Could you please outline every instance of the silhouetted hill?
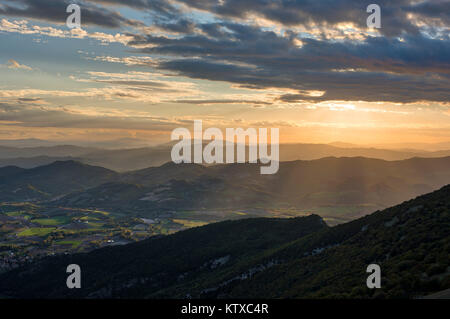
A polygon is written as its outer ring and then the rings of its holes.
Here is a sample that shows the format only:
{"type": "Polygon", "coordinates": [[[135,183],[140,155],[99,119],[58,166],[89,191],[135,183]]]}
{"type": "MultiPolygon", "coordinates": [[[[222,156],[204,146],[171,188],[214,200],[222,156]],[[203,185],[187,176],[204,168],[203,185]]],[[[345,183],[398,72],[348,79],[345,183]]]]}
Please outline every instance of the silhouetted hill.
{"type": "MultiPolygon", "coordinates": [[[[312,160],[320,159],[326,157],[360,157],[373,158],[387,160],[402,160],[417,157],[432,158],[450,156],[450,151],[430,152],[417,151],[413,152],[367,148],[361,148],[336,147],[331,145],[319,144],[280,144],[280,161],[312,160]]],[[[173,143],[154,147],[120,150],[104,150],[91,152],[80,156],[82,161],[87,164],[96,165],[119,171],[128,171],[140,169],[145,169],[149,167],[157,167],[167,162],[171,161],[170,154],[173,143]]]]}
{"type": "Polygon", "coordinates": [[[440,190],[348,223],[328,228],[318,216],[282,220],[264,219],[251,219],[213,224],[120,247],[108,247],[85,254],[49,257],[40,262],[11,271],[0,276],[0,295],[25,298],[180,298],[312,298],[413,298],[450,288],[449,260],[450,252],[450,185],[440,190]],[[66,289],[66,266],[73,263],[80,265],[82,272],[82,289],[66,289]],[[382,288],[371,290],[366,287],[367,266],[373,263],[379,264],[382,270],[382,288]]]}
{"type": "Polygon", "coordinates": [[[6,166],[4,167],[0,167],[0,177],[5,177],[11,175],[20,173],[24,171],[24,169],[16,166],[6,166]]]}
{"type": "Polygon", "coordinates": [[[106,182],[116,177],[117,173],[104,168],[91,166],[74,161],[58,161],[51,164],[31,169],[18,171],[16,174],[10,174],[0,180],[0,201],[23,201],[49,199],[53,197],[92,187],[106,182]]]}
{"type": "Polygon", "coordinates": [[[34,157],[22,157],[16,158],[0,159],[0,168],[6,166],[11,166],[11,165],[26,169],[33,168],[41,166],[48,165],[57,161],[66,161],[73,160],[80,161],[80,158],[68,157],[61,157],[39,156],[34,157]]]}
{"type": "MultiPolygon", "coordinates": [[[[90,165],[99,166],[121,172],[157,167],[171,161],[170,154],[174,141],[160,146],[119,149],[102,149],[67,145],[40,147],[27,147],[23,148],[0,146],[0,166],[13,165],[25,168],[30,168],[50,163],[50,161],[74,159],[90,165]],[[49,157],[46,161],[45,156],[49,157]]],[[[414,157],[431,158],[450,156],[450,150],[431,152],[416,150],[392,150],[364,147],[348,144],[337,143],[332,145],[328,144],[280,144],[280,161],[313,160],[329,157],[361,157],[381,159],[391,161],[409,159],[414,157]]]]}

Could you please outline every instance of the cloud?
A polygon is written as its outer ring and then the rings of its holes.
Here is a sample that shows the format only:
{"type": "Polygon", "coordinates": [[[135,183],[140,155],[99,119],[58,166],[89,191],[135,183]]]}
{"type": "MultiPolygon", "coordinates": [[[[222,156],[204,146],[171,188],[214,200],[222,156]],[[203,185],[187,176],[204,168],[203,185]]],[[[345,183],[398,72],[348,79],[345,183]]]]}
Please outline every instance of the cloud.
{"type": "Polygon", "coordinates": [[[98,88],[91,88],[80,91],[48,90],[31,89],[11,90],[0,90],[0,98],[5,98],[9,99],[14,98],[36,98],[45,97],[49,99],[76,97],[90,99],[109,101],[113,101],[126,100],[130,102],[137,102],[160,103],[171,97],[175,99],[191,96],[194,91],[188,91],[180,89],[172,88],[163,89],[159,88],[142,88],[127,86],[108,86],[110,87],[98,88]]]}
{"type": "MultiPolygon", "coordinates": [[[[170,133],[174,129],[180,127],[192,127],[197,117],[185,116],[174,117],[154,116],[144,112],[143,113],[135,112],[131,115],[126,112],[114,111],[116,112],[107,111],[103,113],[96,109],[68,107],[44,106],[14,103],[0,102],[1,125],[12,127],[41,128],[62,128],[93,129],[100,130],[104,129],[123,130],[138,130],[170,133]]],[[[205,116],[202,118],[205,125],[212,126],[222,126],[231,127],[236,124],[236,120],[213,116],[205,116]]],[[[243,121],[238,122],[242,125],[247,124],[243,121]]]]}
{"type": "Polygon", "coordinates": [[[104,84],[104,87],[90,87],[80,90],[46,90],[29,88],[13,90],[9,89],[0,90],[0,98],[9,99],[22,99],[22,101],[45,98],[52,99],[60,99],[77,97],[82,98],[109,101],[116,101],[125,100],[131,102],[138,102],[159,103],[169,100],[192,98],[199,97],[201,93],[193,82],[172,81],[157,73],[145,72],[137,72],[133,71],[125,73],[96,72],[92,71],[80,77],[71,76],[71,79],[79,82],[104,84]]]}
{"type": "Polygon", "coordinates": [[[109,5],[116,5],[127,6],[136,9],[141,10],[145,10],[149,13],[153,13],[155,17],[170,19],[176,18],[180,14],[179,10],[172,5],[170,1],[164,0],[125,0],[127,1],[119,0],[90,0],[91,2],[109,5]]]}
{"type": "Polygon", "coordinates": [[[165,63],[160,67],[172,70],[189,77],[217,81],[224,81],[238,84],[243,88],[263,89],[268,88],[283,88],[298,89],[301,93],[305,90],[320,90],[326,93],[317,97],[302,93],[285,95],[280,100],[284,102],[296,102],[307,101],[314,102],[330,100],[361,101],[377,102],[382,101],[388,102],[408,103],[419,101],[432,101],[445,102],[450,99],[450,83],[443,79],[435,79],[431,77],[398,75],[383,73],[331,72],[298,71],[270,70],[247,68],[196,60],[179,60],[165,63]]]}
{"type": "Polygon", "coordinates": [[[448,73],[450,64],[447,57],[450,52],[450,41],[445,41],[427,38],[423,36],[408,36],[402,39],[389,39],[381,37],[370,37],[362,41],[345,41],[341,42],[311,39],[307,38],[301,40],[303,45],[299,48],[296,42],[297,38],[295,34],[280,36],[271,31],[265,31],[255,27],[226,23],[217,23],[199,26],[206,30],[216,30],[226,28],[230,32],[212,33],[206,35],[188,35],[176,38],[148,35],[135,35],[133,40],[127,43],[131,46],[152,45],[147,48],[140,49],[141,52],[152,54],[167,54],[175,56],[183,56],[202,57],[212,60],[225,60],[231,63],[244,63],[257,66],[264,64],[289,68],[294,67],[301,69],[364,69],[372,71],[403,73],[427,73],[431,72],[448,73]],[[424,46],[430,50],[423,50],[424,46]]]}
{"type": "MultiPolygon", "coordinates": [[[[366,9],[370,2],[351,0],[318,1],[314,0],[280,0],[276,1],[258,0],[171,0],[81,0],[76,2],[82,6],[82,22],[88,24],[111,28],[117,28],[126,26],[143,27],[144,23],[124,17],[116,11],[111,9],[115,6],[125,6],[136,10],[143,11],[150,16],[155,26],[170,32],[189,33],[194,32],[194,23],[187,18],[194,11],[204,12],[214,15],[218,20],[240,22],[247,21],[276,25],[292,29],[300,27],[313,33],[322,28],[338,30],[341,25],[352,25],[358,32],[365,33],[373,32],[366,27],[366,20],[368,16],[366,9]]],[[[429,0],[420,1],[412,0],[380,0],[376,2],[382,8],[382,28],[376,31],[388,37],[395,37],[404,34],[416,35],[425,29],[435,32],[444,26],[448,29],[450,17],[449,1],[429,0]]],[[[63,24],[68,16],[65,10],[70,0],[6,0],[0,8],[0,14],[8,16],[25,17],[63,24]]]]}
{"type": "Polygon", "coordinates": [[[26,105],[0,102],[0,113],[3,125],[26,127],[42,127],[65,128],[90,128],[97,129],[101,128],[108,129],[130,129],[130,127],[136,130],[145,130],[170,131],[181,124],[176,121],[168,118],[145,115],[137,116],[128,116],[122,113],[116,114],[98,114],[94,111],[91,115],[89,110],[81,109],[73,109],[65,107],[49,107],[26,105]]]}
{"type": "Polygon", "coordinates": [[[20,69],[27,70],[31,71],[32,69],[31,67],[21,64],[15,60],[11,59],[10,59],[7,64],[7,67],[11,69],[20,69]]]}
{"type": "Polygon", "coordinates": [[[444,102],[450,99],[450,60],[450,41],[430,38],[422,35],[406,36],[401,39],[381,37],[369,37],[362,41],[333,41],[302,38],[302,45],[298,47],[296,34],[279,35],[272,31],[266,31],[254,26],[222,22],[199,25],[205,34],[186,35],[174,38],[151,35],[135,35],[128,45],[135,46],[150,45],[138,51],[152,55],[165,55],[173,58],[155,62],[156,68],[192,78],[229,82],[244,88],[262,89],[275,88],[297,90],[297,94],[284,95],[280,100],[284,102],[338,100],[384,101],[406,103],[418,101],[433,101],[444,102]],[[320,91],[324,93],[319,96],[310,96],[304,91],[320,91]]]}
{"type": "MultiPolygon", "coordinates": [[[[98,24],[108,17],[112,17],[111,27],[137,26],[123,34],[88,33],[82,30],[76,34],[50,27],[29,26],[23,21],[8,22],[5,18],[0,24],[0,31],[19,32],[25,34],[46,34],[50,36],[92,38],[107,42],[118,42],[131,47],[132,55],[128,57],[98,56],[85,55],[86,59],[144,67],[163,73],[196,79],[227,82],[234,87],[258,90],[286,90],[271,100],[261,99],[265,103],[295,103],[333,101],[355,101],[409,103],[421,101],[448,102],[450,97],[450,38],[447,31],[449,19],[448,1],[382,0],[378,2],[382,9],[382,28],[379,32],[366,29],[367,3],[356,0],[319,1],[305,0],[281,0],[277,1],[255,0],[129,0],[82,0],[88,11],[103,10],[104,15],[98,17],[98,24]],[[148,27],[125,18],[113,10],[117,6],[126,6],[151,15],[152,26],[148,27]],[[318,91],[322,94],[309,94],[318,91]]],[[[155,101],[170,101],[201,104],[236,104],[240,102],[256,102],[251,98],[228,98],[221,96],[209,98],[192,88],[187,87],[178,79],[172,81],[150,78],[119,78],[111,76],[107,77],[94,76],[77,80],[108,84],[111,88],[91,89],[83,94],[100,93],[100,97],[155,101]],[[170,95],[162,99],[164,93],[170,95]]],[[[4,4],[0,9],[11,15],[27,14],[34,17],[38,12],[45,20],[56,21],[57,0],[19,0],[19,5],[4,4]],[[45,15],[38,6],[48,7],[54,3],[55,7],[45,15]]]]}
{"type": "Polygon", "coordinates": [[[151,57],[141,56],[118,57],[108,56],[94,56],[96,57],[87,56],[86,59],[97,61],[107,62],[112,63],[116,63],[123,64],[129,66],[144,66],[153,67],[157,66],[157,60],[151,57]]]}
{"type": "Polygon", "coordinates": [[[230,99],[229,99],[199,99],[195,100],[180,100],[170,101],[175,103],[190,104],[203,105],[224,104],[248,104],[265,105],[269,105],[273,104],[270,102],[255,100],[230,99]]]}
{"type": "Polygon", "coordinates": [[[40,35],[61,38],[74,38],[78,39],[89,38],[97,40],[103,43],[121,43],[126,45],[133,37],[118,33],[114,35],[100,32],[94,32],[90,33],[84,30],[80,29],[64,30],[52,27],[43,27],[36,25],[30,25],[27,20],[16,20],[10,21],[6,19],[2,19],[0,22],[0,32],[6,32],[23,34],[34,35],[40,35]]]}
{"type": "MultiPolygon", "coordinates": [[[[356,0],[338,0],[328,1],[306,0],[280,0],[276,1],[258,0],[176,0],[172,1],[154,0],[91,0],[96,3],[120,5],[142,10],[152,13],[156,19],[161,18],[174,20],[179,18],[182,12],[177,5],[184,5],[183,9],[190,11],[195,10],[212,14],[219,18],[237,21],[262,20],[288,27],[302,26],[308,28],[316,28],[322,26],[333,28],[342,24],[352,24],[359,29],[367,31],[366,20],[368,16],[366,9],[371,2],[356,0]]],[[[404,33],[417,34],[422,27],[417,24],[417,20],[427,20],[430,27],[437,28],[443,25],[448,25],[449,17],[449,1],[429,0],[419,1],[413,0],[378,0],[377,4],[382,8],[382,28],[378,31],[387,36],[397,36],[404,33]]],[[[181,28],[182,24],[167,24],[168,29],[177,26],[181,28]]],[[[189,25],[185,23],[185,27],[189,25]]]]}
{"type": "Polygon", "coordinates": [[[147,72],[139,72],[133,71],[125,73],[119,73],[97,72],[87,72],[88,77],[74,78],[73,79],[80,82],[93,82],[97,83],[108,84],[108,87],[97,89],[101,92],[113,92],[111,97],[127,98],[145,101],[161,101],[169,98],[173,98],[197,96],[201,93],[192,82],[172,81],[167,80],[165,76],[157,73],[147,72]]]}
{"type": "Polygon", "coordinates": [[[20,104],[26,104],[43,105],[48,105],[49,103],[43,99],[39,98],[18,98],[17,101],[20,104]]]}
{"type": "MultiPolygon", "coordinates": [[[[0,6],[0,15],[29,18],[59,24],[65,24],[68,16],[66,12],[67,6],[74,2],[69,0],[17,0],[13,1],[7,0],[0,6]]],[[[82,25],[94,25],[109,28],[118,28],[122,26],[144,26],[142,22],[128,19],[124,17],[119,13],[106,8],[94,5],[86,1],[76,1],[80,4],[82,11],[82,25]]]]}

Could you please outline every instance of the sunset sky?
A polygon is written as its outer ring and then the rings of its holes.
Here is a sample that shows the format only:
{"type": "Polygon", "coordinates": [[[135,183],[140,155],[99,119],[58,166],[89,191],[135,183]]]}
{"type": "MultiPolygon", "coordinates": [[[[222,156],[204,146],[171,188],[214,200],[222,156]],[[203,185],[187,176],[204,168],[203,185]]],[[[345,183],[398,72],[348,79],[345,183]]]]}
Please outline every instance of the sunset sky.
{"type": "Polygon", "coordinates": [[[328,143],[334,141],[365,144],[400,143],[433,143],[450,141],[450,1],[384,0],[147,0],[100,0],[78,1],[48,0],[1,0],[0,5],[0,139],[18,139],[35,138],[62,141],[138,138],[153,144],[170,142],[170,131],[178,127],[191,127],[193,120],[201,119],[206,127],[280,127],[280,142],[328,143]],[[78,3],[81,8],[82,28],[70,30],[66,25],[68,3],[78,3]],[[381,29],[368,29],[366,7],[372,3],[380,4],[382,16],[381,29]]]}

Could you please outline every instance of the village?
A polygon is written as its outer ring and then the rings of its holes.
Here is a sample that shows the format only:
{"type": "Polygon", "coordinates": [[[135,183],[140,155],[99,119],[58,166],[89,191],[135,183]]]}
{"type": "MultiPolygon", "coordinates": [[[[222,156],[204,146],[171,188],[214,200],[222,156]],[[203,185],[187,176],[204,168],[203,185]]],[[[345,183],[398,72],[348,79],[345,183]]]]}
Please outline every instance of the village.
{"type": "Polygon", "coordinates": [[[87,252],[100,247],[122,245],[155,236],[163,232],[163,223],[158,219],[150,219],[131,217],[124,217],[102,211],[92,210],[42,207],[29,204],[0,204],[0,273],[12,269],[29,262],[48,256],[81,252],[87,252]]]}

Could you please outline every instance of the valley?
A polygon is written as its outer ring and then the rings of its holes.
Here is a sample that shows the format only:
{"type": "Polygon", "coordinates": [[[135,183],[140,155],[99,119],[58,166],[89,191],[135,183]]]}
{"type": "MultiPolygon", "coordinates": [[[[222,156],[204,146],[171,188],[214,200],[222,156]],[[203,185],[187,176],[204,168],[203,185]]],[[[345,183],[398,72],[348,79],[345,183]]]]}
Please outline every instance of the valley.
{"type": "Polygon", "coordinates": [[[243,164],[205,166],[194,164],[179,164],[167,163],[161,166],[122,173],[73,161],[59,161],[46,165],[28,169],[11,166],[0,168],[0,271],[5,271],[47,256],[88,252],[99,248],[126,244],[223,221],[257,218],[295,218],[316,214],[329,226],[342,224],[441,187],[450,180],[450,158],[414,159],[393,162],[362,158],[329,158],[311,161],[281,162],[279,174],[272,176],[260,176],[258,165],[250,166],[243,164]]]}
{"type": "MultiPolygon", "coordinates": [[[[156,236],[167,235],[190,228],[227,220],[236,220],[248,218],[293,218],[310,215],[316,211],[299,211],[293,208],[289,209],[263,209],[223,210],[171,211],[161,213],[137,214],[130,213],[126,214],[89,209],[43,206],[27,203],[16,203],[12,204],[0,204],[0,272],[9,270],[28,262],[34,261],[47,256],[61,254],[68,254],[91,251],[98,248],[128,244],[156,236]]],[[[324,220],[331,225],[352,218],[351,207],[343,207],[340,214],[329,208],[324,207],[316,210],[324,216],[324,220]]]]}

